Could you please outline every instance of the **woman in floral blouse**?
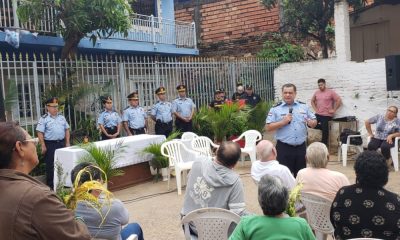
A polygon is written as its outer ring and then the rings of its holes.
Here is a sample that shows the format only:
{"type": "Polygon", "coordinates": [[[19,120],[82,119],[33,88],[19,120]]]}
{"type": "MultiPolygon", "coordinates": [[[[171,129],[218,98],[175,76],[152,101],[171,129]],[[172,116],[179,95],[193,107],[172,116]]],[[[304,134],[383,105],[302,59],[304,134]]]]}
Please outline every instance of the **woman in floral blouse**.
{"type": "Polygon", "coordinates": [[[345,239],[361,237],[378,238],[387,240],[400,238],[400,197],[396,194],[389,191],[383,188],[388,181],[388,168],[383,157],[380,153],[373,151],[365,151],[358,157],[354,166],[356,177],[356,184],[343,187],[339,190],[332,204],[330,215],[331,221],[335,229],[335,235],[336,239],[345,239]]]}

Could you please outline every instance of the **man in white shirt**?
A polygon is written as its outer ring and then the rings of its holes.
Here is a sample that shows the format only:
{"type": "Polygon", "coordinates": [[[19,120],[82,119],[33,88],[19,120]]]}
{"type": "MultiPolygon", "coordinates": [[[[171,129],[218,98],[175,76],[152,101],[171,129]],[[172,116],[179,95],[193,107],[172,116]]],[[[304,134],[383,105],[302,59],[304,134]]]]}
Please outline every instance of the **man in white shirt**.
{"type": "Polygon", "coordinates": [[[257,152],[257,158],[261,160],[255,161],[252,165],[251,171],[251,175],[255,182],[259,182],[260,178],[265,175],[269,175],[279,177],[282,181],[289,191],[295,186],[295,180],[288,167],[282,165],[276,160],[277,156],[277,152],[274,146],[269,140],[263,140],[258,143],[256,150],[257,152]]]}

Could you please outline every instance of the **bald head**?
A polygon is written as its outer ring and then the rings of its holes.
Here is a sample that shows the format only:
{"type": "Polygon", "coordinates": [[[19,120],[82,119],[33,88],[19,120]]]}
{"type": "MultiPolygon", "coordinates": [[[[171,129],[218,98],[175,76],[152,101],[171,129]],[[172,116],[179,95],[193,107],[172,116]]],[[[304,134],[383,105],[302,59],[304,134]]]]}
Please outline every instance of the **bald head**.
{"type": "Polygon", "coordinates": [[[277,154],[276,150],[274,146],[271,141],[265,140],[261,140],[257,145],[256,149],[258,158],[261,160],[259,161],[265,161],[276,160],[277,154]]]}

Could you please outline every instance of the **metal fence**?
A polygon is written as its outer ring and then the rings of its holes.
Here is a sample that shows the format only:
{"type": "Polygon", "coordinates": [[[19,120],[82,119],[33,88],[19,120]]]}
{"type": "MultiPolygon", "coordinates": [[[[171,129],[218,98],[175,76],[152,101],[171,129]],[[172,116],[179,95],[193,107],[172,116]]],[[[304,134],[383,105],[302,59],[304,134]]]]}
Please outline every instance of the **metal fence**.
{"type": "Polygon", "coordinates": [[[38,119],[45,111],[43,101],[56,87],[63,88],[63,91],[76,93],[80,91],[85,92],[77,99],[73,99],[74,105],[73,109],[64,113],[71,126],[77,126],[82,119],[96,119],[101,109],[99,102],[99,94],[110,94],[114,100],[114,107],[121,112],[128,104],[126,96],[133,91],[139,91],[140,105],[149,110],[157,100],[154,91],[160,86],[166,86],[168,99],[172,100],[177,97],[176,86],[181,83],[187,84],[188,96],[192,98],[198,107],[208,104],[212,100],[215,89],[224,87],[228,96],[232,96],[239,81],[245,84],[252,84],[256,92],[265,100],[274,100],[273,72],[278,63],[253,58],[225,59],[214,59],[194,57],[177,58],[173,57],[113,57],[107,56],[101,58],[85,55],[73,60],[61,60],[49,55],[5,55],[0,54],[0,69],[1,85],[5,103],[7,120],[17,120],[22,125],[33,131],[38,119]],[[86,93],[83,89],[89,89],[86,93]]]}

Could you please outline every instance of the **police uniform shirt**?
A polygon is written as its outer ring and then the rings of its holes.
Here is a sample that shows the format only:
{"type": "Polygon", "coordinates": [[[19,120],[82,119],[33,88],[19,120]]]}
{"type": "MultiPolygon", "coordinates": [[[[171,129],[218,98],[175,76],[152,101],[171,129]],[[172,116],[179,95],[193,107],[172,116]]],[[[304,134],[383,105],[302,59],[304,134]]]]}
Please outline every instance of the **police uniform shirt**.
{"type": "Polygon", "coordinates": [[[190,117],[192,112],[192,108],[195,108],[195,105],[193,101],[189,98],[178,98],[174,100],[172,106],[172,111],[173,113],[177,112],[182,118],[190,117]]]}
{"type": "Polygon", "coordinates": [[[131,106],[129,107],[123,111],[123,116],[122,121],[127,121],[129,125],[129,127],[133,129],[137,129],[144,128],[145,126],[145,119],[147,118],[147,114],[141,106],[134,107],[131,106]]]}
{"type": "Polygon", "coordinates": [[[292,145],[299,145],[305,142],[307,135],[307,119],[316,119],[315,114],[311,110],[305,103],[295,101],[291,106],[283,102],[271,108],[266,119],[267,124],[281,121],[289,112],[290,106],[293,108],[292,115],[292,121],[288,124],[282,127],[277,129],[275,135],[276,140],[292,145]]]}
{"type": "Polygon", "coordinates": [[[110,111],[104,110],[100,115],[98,119],[98,123],[99,125],[103,125],[106,128],[113,128],[118,126],[122,121],[121,117],[119,115],[116,111],[110,111]]]}
{"type": "Polygon", "coordinates": [[[151,115],[155,117],[157,119],[155,120],[159,120],[163,123],[168,123],[172,121],[172,105],[170,102],[164,101],[159,101],[155,104],[154,104],[151,110],[151,115]]]}
{"type": "Polygon", "coordinates": [[[70,127],[66,120],[64,116],[57,114],[56,116],[52,116],[49,114],[45,114],[39,119],[38,124],[36,130],[43,133],[44,135],[44,140],[54,141],[57,140],[63,140],[65,137],[65,131],[70,128],[70,127]]]}

